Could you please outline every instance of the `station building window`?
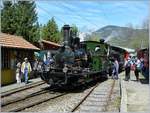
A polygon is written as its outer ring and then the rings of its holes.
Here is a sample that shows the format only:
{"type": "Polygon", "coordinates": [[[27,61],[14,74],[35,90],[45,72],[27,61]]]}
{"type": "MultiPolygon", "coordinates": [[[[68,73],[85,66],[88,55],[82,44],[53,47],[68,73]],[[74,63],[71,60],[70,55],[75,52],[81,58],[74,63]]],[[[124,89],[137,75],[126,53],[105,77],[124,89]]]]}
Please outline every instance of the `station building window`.
{"type": "Polygon", "coordinates": [[[10,67],[10,51],[2,49],[1,53],[2,52],[1,56],[2,55],[1,57],[2,59],[1,58],[2,62],[2,69],[9,69],[10,67]]]}

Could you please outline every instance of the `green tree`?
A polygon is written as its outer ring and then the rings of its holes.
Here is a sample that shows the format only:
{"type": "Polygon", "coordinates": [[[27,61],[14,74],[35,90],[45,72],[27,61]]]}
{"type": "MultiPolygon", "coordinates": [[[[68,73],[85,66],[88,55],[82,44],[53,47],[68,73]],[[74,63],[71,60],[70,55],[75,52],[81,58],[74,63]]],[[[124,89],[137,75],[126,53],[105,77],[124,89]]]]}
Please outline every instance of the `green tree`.
{"type": "Polygon", "coordinates": [[[42,37],[43,39],[55,42],[59,42],[61,37],[61,35],[58,29],[58,27],[55,21],[54,17],[52,17],[51,20],[48,21],[47,25],[44,25],[42,31],[42,37]]]}
{"type": "Polygon", "coordinates": [[[148,16],[146,17],[145,18],[142,23],[142,28],[148,30],[149,30],[149,17],[148,16]]]}
{"type": "Polygon", "coordinates": [[[79,32],[78,28],[74,23],[71,27],[71,36],[76,37],[77,37],[78,32],[79,32]]]}
{"type": "Polygon", "coordinates": [[[12,4],[10,1],[5,1],[4,4],[4,8],[2,9],[1,18],[1,26],[2,32],[7,33],[14,35],[18,35],[22,36],[27,40],[31,42],[34,42],[38,40],[39,38],[39,33],[38,28],[39,30],[39,25],[37,21],[37,16],[36,9],[35,11],[36,6],[34,1],[18,1],[18,3],[13,5],[12,4]]]}
{"type": "Polygon", "coordinates": [[[15,28],[14,30],[15,25],[15,21],[13,20],[16,20],[14,16],[15,16],[15,12],[16,12],[14,5],[13,7],[10,1],[6,1],[8,2],[4,2],[4,7],[1,12],[1,28],[2,32],[12,34],[16,33],[15,32],[15,28]]]}

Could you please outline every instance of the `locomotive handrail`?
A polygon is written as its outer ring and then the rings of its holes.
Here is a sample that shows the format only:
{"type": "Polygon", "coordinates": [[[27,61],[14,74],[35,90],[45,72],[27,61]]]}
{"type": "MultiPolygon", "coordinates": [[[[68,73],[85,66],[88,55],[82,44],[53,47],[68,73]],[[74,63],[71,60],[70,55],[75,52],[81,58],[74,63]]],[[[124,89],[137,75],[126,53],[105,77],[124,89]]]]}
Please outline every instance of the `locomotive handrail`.
{"type": "MultiPolygon", "coordinates": [[[[50,70],[57,70],[62,71],[64,69],[62,68],[50,68],[50,70]]],[[[73,70],[69,69],[67,70],[72,71],[81,71],[83,69],[71,69],[73,70]]]]}

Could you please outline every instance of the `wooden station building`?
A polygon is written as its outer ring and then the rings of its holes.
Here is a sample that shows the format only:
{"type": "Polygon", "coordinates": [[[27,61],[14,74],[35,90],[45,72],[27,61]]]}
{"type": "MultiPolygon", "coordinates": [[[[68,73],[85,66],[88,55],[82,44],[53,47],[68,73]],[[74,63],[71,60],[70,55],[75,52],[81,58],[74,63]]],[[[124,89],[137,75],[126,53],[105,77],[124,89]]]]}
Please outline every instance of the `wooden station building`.
{"type": "Polygon", "coordinates": [[[1,85],[4,85],[14,83],[16,80],[15,75],[16,65],[18,61],[23,62],[25,57],[27,57],[28,58],[30,63],[33,62],[34,58],[34,53],[35,51],[39,51],[40,49],[36,47],[24,39],[20,36],[11,35],[3,33],[0,33],[0,38],[1,54],[1,85]]]}

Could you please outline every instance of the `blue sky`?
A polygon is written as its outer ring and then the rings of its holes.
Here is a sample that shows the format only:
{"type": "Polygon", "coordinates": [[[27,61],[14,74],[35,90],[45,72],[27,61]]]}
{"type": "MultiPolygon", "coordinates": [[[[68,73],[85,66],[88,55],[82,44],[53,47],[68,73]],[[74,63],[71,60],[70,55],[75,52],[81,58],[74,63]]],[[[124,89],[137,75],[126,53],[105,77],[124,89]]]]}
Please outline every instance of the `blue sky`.
{"type": "Polygon", "coordinates": [[[80,31],[84,31],[85,32],[90,30],[93,31],[107,25],[113,25],[124,26],[128,24],[128,23],[132,23],[134,27],[135,26],[140,26],[143,20],[149,16],[149,10],[150,0],[124,1],[119,0],[115,1],[97,0],[92,1],[88,0],[79,0],[81,1],[75,0],[60,0],[56,1],[52,0],[39,0],[37,1],[36,1],[38,17],[39,23],[44,24],[46,24],[51,17],[54,17],[59,28],[60,28],[65,24],[76,24],[80,31]]]}

